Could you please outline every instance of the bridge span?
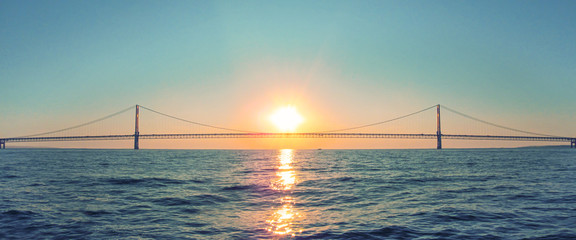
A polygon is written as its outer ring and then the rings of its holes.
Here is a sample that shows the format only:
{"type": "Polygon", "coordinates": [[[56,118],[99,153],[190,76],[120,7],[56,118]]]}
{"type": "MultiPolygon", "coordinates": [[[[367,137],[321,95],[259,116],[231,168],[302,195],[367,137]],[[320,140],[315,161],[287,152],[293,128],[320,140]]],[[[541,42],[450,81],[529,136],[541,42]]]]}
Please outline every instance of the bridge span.
{"type": "MultiPolygon", "coordinates": [[[[433,134],[393,134],[371,133],[214,133],[212,134],[142,134],[138,135],[138,139],[212,139],[235,138],[363,138],[386,139],[437,139],[439,135],[433,134]]],[[[493,140],[516,141],[554,142],[571,142],[571,148],[576,148],[576,138],[562,137],[519,136],[505,136],[483,135],[464,135],[442,134],[440,138],[447,139],[470,140],[493,140]]],[[[38,142],[61,141],[82,141],[105,140],[130,140],[135,139],[135,135],[98,135],[96,136],[72,136],[50,137],[40,137],[10,138],[0,139],[1,148],[5,148],[5,143],[10,142],[38,142]]]]}
{"type": "MultiPolygon", "coordinates": [[[[7,138],[0,138],[0,149],[4,149],[9,142],[41,142],[64,141],[83,141],[106,140],[134,140],[134,149],[139,149],[139,139],[215,139],[238,138],[361,138],[384,139],[437,139],[437,149],[442,149],[442,139],[475,140],[523,141],[544,142],[570,142],[570,148],[576,148],[576,138],[545,135],[533,133],[537,136],[489,135],[453,134],[444,134],[441,132],[440,115],[440,105],[435,105],[437,112],[437,132],[432,134],[396,133],[368,133],[348,132],[344,133],[334,132],[283,133],[253,132],[206,133],[177,133],[155,134],[140,134],[139,127],[140,116],[139,112],[140,106],[136,104],[135,125],[135,130],[134,134],[109,135],[90,135],[68,136],[53,136],[45,137],[33,135],[31,136],[7,138]]],[[[397,118],[390,120],[391,121],[397,120],[430,109],[429,108],[397,118]]],[[[355,129],[376,124],[371,124],[358,127],[345,129],[343,130],[355,129]]],[[[214,126],[191,122],[193,123],[210,127],[214,126]]],[[[234,130],[234,129],[219,128],[219,129],[234,130]]],[[[519,132],[532,133],[518,130],[519,132]]],[[[500,127],[499,125],[491,124],[500,127]]]]}

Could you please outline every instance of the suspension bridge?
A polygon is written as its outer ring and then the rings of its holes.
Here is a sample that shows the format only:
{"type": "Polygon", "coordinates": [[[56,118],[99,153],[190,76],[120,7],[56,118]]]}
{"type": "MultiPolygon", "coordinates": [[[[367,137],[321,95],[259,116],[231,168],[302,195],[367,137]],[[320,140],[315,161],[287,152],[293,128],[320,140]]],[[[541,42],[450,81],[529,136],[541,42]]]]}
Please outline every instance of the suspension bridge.
{"type": "Polygon", "coordinates": [[[119,140],[133,140],[135,150],[140,148],[140,140],[149,139],[216,139],[239,138],[342,138],[403,139],[436,139],[436,149],[442,149],[442,141],[446,139],[465,140],[488,140],[511,141],[554,142],[569,142],[571,148],[576,148],[576,137],[557,136],[526,131],[503,126],[479,119],[441,105],[435,105],[419,111],[384,121],[348,128],[325,131],[309,132],[292,132],[288,133],[278,132],[266,132],[248,131],[221,127],[187,120],[163,113],[140,105],[136,105],[118,112],[90,122],[59,130],[24,136],[7,138],[0,138],[0,149],[5,149],[7,143],[37,142],[72,141],[119,140]],[[140,109],[146,110],[154,114],[193,126],[216,130],[212,132],[197,132],[186,130],[182,132],[156,133],[140,133],[140,109]],[[366,129],[382,126],[418,115],[435,109],[435,129],[428,133],[374,132],[366,131],[366,129]],[[442,126],[441,109],[461,117],[493,128],[502,129],[514,134],[455,134],[442,132],[442,126]],[[119,134],[71,134],[70,131],[84,128],[115,117],[135,108],[133,124],[134,132],[119,134]]]}

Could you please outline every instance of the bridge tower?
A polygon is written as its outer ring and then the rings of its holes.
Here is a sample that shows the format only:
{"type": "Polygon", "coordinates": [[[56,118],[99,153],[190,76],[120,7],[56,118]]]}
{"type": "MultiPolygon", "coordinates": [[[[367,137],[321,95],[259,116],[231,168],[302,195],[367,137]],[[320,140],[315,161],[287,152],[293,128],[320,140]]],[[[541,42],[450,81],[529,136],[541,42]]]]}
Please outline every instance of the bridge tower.
{"type": "Polygon", "coordinates": [[[134,149],[139,149],[139,105],[136,105],[135,118],[135,125],[134,142],[134,149]]]}
{"type": "Polygon", "coordinates": [[[441,125],[440,108],[440,104],[438,104],[437,107],[437,149],[442,149],[442,142],[441,125]]]}

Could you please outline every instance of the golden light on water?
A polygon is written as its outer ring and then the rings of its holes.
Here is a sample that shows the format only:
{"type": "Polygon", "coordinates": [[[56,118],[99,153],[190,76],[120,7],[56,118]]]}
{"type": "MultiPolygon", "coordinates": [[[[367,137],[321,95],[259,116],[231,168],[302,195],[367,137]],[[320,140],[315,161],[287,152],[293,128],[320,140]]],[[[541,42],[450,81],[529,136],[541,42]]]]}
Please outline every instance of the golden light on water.
{"type": "Polygon", "coordinates": [[[271,185],[272,189],[284,191],[292,189],[296,182],[296,176],[292,166],[291,165],[293,161],[293,149],[281,149],[278,157],[281,165],[277,167],[276,175],[278,176],[277,180],[273,181],[271,185]]]}
{"type": "Polygon", "coordinates": [[[266,221],[270,225],[268,231],[278,235],[291,235],[295,236],[296,232],[293,227],[294,221],[299,215],[294,209],[294,200],[289,196],[281,198],[282,206],[274,212],[272,216],[266,221]]]}
{"type": "Polygon", "coordinates": [[[295,202],[289,191],[292,190],[296,182],[296,174],[291,165],[294,159],[293,150],[289,149],[282,149],[278,157],[280,165],[277,168],[276,174],[278,177],[271,185],[272,189],[286,194],[280,199],[281,206],[277,209],[275,209],[271,217],[266,221],[269,225],[268,230],[269,231],[277,235],[290,235],[295,236],[296,232],[300,232],[303,230],[296,231],[293,226],[296,219],[300,216],[294,208],[295,202]]]}
{"type": "Polygon", "coordinates": [[[276,188],[275,190],[291,190],[295,182],[295,178],[294,171],[281,171],[276,174],[281,178],[278,180],[279,184],[276,184],[276,188]]]}
{"type": "Polygon", "coordinates": [[[279,169],[283,170],[286,169],[292,169],[292,166],[290,165],[293,161],[293,150],[291,149],[283,149],[281,150],[280,151],[280,155],[279,157],[280,161],[280,165],[279,169]]]}

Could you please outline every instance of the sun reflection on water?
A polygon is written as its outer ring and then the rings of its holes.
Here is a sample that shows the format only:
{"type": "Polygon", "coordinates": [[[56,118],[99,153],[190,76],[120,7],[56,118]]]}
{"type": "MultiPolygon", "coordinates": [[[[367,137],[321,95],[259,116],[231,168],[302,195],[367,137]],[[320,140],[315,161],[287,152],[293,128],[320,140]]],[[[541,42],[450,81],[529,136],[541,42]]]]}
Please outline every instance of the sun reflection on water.
{"type": "Polygon", "coordinates": [[[292,190],[296,182],[296,174],[291,165],[294,158],[293,149],[282,149],[278,157],[280,164],[277,168],[276,174],[278,178],[270,184],[272,189],[283,193],[283,197],[279,200],[281,204],[280,208],[275,209],[271,217],[266,221],[269,225],[267,230],[277,235],[284,236],[288,235],[293,237],[298,232],[302,232],[302,230],[295,230],[293,225],[296,219],[300,216],[294,208],[295,201],[290,194],[290,190],[292,190]]]}
{"type": "Polygon", "coordinates": [[[279,178],[271,184],[271,188],[278,191],[284,191],[291,190],[294,186],[296,181],[296,177],[295,172],[291,164],[293,161],[293,149],[281,149],[278,157],[281,165],[277,167],[276,174],[279,178]]]}

